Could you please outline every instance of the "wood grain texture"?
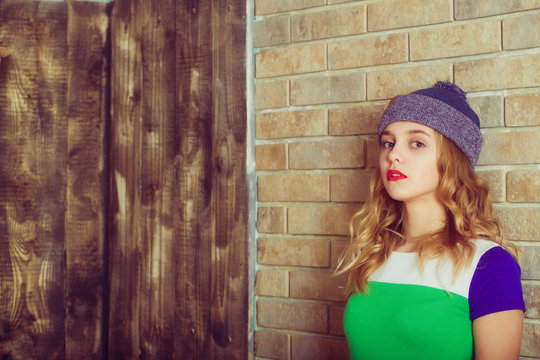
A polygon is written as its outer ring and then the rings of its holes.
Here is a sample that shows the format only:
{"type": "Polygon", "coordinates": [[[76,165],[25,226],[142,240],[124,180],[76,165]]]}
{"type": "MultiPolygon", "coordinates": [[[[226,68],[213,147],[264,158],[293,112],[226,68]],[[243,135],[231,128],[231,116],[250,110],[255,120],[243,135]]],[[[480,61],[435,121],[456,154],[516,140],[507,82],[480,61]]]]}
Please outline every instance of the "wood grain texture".
{"type": "Polygon", "coordinates": [[[240,2],[227,4],[210,1],[161,2],[157,5],[138,0],[115,2],[112,18],[111,169],[111,266],[109,355],[119,359],[139,357],[221,359],[239,359],[248,357],[247,214],[247,193],[245,164],[246,130],[245,85],[245,5],[240,2]]]}
{"type": "Polygon", "coordinates": [[[105,251],[108,181],[109,177],[108,160],[106,156],[108,130],[108,113],[107,70],[109,60],[107,51],[109,18],[107,13],[106,4],[100,3],[69,1],[67,5],[68,13],[67,29],[68,61],[67,107],[68,111],[67,126],[68,130],[67,143],[67,181],[65,230],[66,234],[65,331],[65,350],[67,359],[98,359],[103,357],[104,351],[102,335],[106,318],[103,312],[106,301],[107,282],[105,269],[106,257],[105,251]]]}
{"type": "Polygon", "coordinates": [[[141,57],[139,37],[142,30],[140,20],[132,6],[135,2],[124,2],[123,9],[120,2],[113,8],[111,28],[111,144],[110,148],[111,182],[110,214],[111,218],[110,265],[110,274],[109,351],[113,358],[123,359],[138,358],[140,346],[139,327],[140,319],[139,315],[140,301],[139,293],[142,249],[138,249],[141,233],[140,195],[141,165],[140,155],[141,121],[141,57]]]}
{"type": "Polygon", "coordinates": [[[149,1],[117,1],[113,10],[112,35],[112,93],[111,166],[112,171],[111,206],[110,332],[109,351],[113,358],[128,359],[139,357],[161,359],[173,358],[174,326],[174,266],[175,262],[173,208],[174,200],[175,116],[174,112],[175,90],[175,54],[174,39],[175,17],[173,1],[147,2],[149,1]]]}
{"type": "Polygon", "coordinates": [[[185,352],[189,357],[212,359],[213,348],[211,316],[212,295],[211,291],[213,274],[212,263],[212,240],[215,236],[215,225],[211,208],[212,194],[212,165],[213,95],[212,7],[212,1],[188,1],[177,4],[177,62],[178,66],[176,83],[178,92],[177,117],[180,155],[177,160],[178,200],[176,204],[175,219],[178,231],[178,239],[177,252],[179,260],[176,266],[176,295],[177,299],[176,314],[176,333],[180,335],[175,345],[176,352],[185,352]]]}
{"type": "Polygon", "coordinates": [[[3,51],[0,66],[0,199],[0,357],[15,359],[111,358],[178,359],[182,358],[237,359],[248,358],[248,310],[246,145],[245,66],[245,4],[238,0],[223,3],[216,0],[178,1],[117,0],[109,17],[106,5],[81,2],[54,3],[23,1],[0,1],[0,45],[3,51]]]}
{"type": "Polygon", "coordinates": [[[0,62],[0,149],[2,156],[0,167],[0,285],[0,319],[2,331],[0,335],[0,355],[7,355],[14,359],[60,359],[64,357],[64,301],[63,296],[64,274],[64,212],[65,190],[66,134],[66,84],[67,78],[65,57],[66,51],[66,6],[58,3],[14,2],[1,2],[0,7],[0,42],[9,45],[10,54],[0,62]]]}
{"type": "Polygon", "coordinates": [[[178,267],[177,288],[177,302],[178,332],[182,335],[177,346],[193,358],[224,359],[240,359],[248,357],[247,343],[248,339],[247,232],[247,190],[245,166],[246,139],[245,76],[245,4],[237,0],[228,2],[210,1],[187,1],[177,6],[177,52],[178,56],[177,87],[180,93],[177,113],[181,148],[179,163],[179,235],[181,260],[178,267]]]}
{"type": "Polygon", "coordinates": [[[222,2],[214,0],[212,17],[213,35],[213,101],[214,113],[212,166],[213,194],[213,215],[216,232],[212,242],[214,275],[212,280],[212,335],[215,345],[213,357],[217,359],[241,359],[247,357],[248,296],[247,275],[248,270],[247,263],[248,257],[247,246],[248,196],[245,165],[246,161],[246,108],[245,93],[246,89],[245,70],[245,4],[241,1],[222,2]]]}

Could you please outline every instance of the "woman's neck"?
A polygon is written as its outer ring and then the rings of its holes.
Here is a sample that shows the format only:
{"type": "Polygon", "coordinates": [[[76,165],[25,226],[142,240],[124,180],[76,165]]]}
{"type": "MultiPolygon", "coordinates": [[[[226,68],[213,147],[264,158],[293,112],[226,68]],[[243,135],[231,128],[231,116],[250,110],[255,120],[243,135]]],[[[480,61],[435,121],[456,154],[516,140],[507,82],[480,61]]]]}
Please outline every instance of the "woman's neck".
{"type": "Polygon", "coordinates": [[[420,243],[426,235],[433,233],[441,229],[444,225],[446,221],[446,214],[444,206],[439,202],[427,206],[424,204],[404,204],[404,217],[402,229],[405,237],[405,242],[399,245],[396,250],[405,252],[414,251],[418,249],[420,243]]]}

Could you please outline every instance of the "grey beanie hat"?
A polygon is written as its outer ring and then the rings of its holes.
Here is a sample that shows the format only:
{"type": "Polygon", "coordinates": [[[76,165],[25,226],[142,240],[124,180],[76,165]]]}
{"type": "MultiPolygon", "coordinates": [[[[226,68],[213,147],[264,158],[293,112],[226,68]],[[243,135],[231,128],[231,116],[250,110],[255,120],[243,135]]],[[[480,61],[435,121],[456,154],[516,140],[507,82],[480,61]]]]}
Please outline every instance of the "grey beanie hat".
{"type": "Polygon", "coordinates": [[[437,82],[433,87],[419,90],[408,94],[394,97],[384,112],[378,128],[378,137],[390,123],[401,121],[415,122],[429,127],[443,135],[453,142],[467,157],[473,169],[480,153],[483,140],[481,135],[479,118],[466,101],[466,93],[455,84],[448,82],[437,82]]]}

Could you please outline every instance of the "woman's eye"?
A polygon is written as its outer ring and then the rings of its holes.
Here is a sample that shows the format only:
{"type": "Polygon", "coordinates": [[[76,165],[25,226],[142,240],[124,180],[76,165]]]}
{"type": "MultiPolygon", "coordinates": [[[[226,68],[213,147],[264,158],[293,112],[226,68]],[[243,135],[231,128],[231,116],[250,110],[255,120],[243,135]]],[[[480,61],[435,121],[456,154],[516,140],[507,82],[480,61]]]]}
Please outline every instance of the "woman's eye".
{"type": "Polygon", "coordinates": [[[388,141],[381,141],[381,147],[384,148],[392,148],[394,144],[392,142],[388,141]]]}
{"type": "Polygon", "coordinates": [[[420,148],[425,146],[422,142],[418,141],[413,141],[412,143],[412,147],[415,148],[420,148]]]}

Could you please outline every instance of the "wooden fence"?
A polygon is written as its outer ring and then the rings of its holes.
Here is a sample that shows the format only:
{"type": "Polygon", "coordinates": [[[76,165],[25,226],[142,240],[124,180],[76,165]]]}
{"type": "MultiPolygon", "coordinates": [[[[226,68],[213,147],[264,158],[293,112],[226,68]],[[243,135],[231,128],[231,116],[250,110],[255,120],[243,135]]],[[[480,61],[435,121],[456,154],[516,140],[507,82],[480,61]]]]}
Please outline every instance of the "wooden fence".
{"type": "Polygon", "coordinates": [[[110,4],[70,1],[66,3],[0,0],[0,285],[0,359],[240,359],[248,357],[248,193],[245,168],[246,156],[245,4],[240,1],[199,0],[177,1],[119,0],[110,4]]]}

